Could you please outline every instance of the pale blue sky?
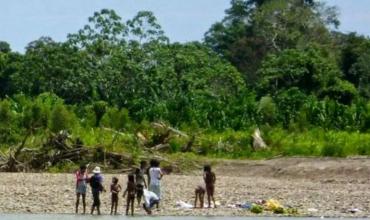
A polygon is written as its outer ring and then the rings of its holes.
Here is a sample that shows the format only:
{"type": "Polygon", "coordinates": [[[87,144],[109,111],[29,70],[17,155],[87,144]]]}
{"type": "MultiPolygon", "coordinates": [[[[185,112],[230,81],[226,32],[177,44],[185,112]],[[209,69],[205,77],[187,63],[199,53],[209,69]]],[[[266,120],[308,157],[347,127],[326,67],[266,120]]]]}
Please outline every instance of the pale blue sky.
{"type": "MultiPolygon", "coordinates": [[[[139,10],[149,10],[154,12],[160,23],[165,31],[171,42],[178,41],[183,42],[197,40],[202,40],[204,34],[213,23],[222,19],[224,15],[224,10],[228,8],[230,0],[0,0],[0,40],[6,41],[10,43],[13,50],[19,51],[23,51],[25,46],[31,41],[35,40],[42,36],[49,36],[57,41],[61,41],[65,40],[67,33],[73,33],[82,27],[87,23],[87,18],[93,14],[93,12],[105,8],[113,9],[125,20],[132,18],[139,10]]],[[[370,23],[370,0],[325,0],[331,5],[336,5],[340,8],[342,25],[339,29],[345,32],[353,31],[370,36],[370,31],[369,27],[370,23]]]]}

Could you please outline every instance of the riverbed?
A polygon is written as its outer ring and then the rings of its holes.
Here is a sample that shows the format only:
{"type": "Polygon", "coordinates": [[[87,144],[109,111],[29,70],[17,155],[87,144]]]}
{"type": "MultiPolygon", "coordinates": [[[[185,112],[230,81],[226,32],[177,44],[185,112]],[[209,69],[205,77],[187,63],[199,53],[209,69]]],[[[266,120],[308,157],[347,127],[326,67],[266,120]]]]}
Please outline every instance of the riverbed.
{"type": "MultiPolygon", "coordinates": [[[[128,219],[132,219],[132,217],[128,217],[120,215],[115,216],[105,215],[98,216],[82,215],[71,215],[63,214],[65,215],[57,214],[0,214],[0,220],[17,220],[21,219],[34,220],[88,220],[92,219],[97,220],[107,220],[128,219]]],[[[283,217],[197,217],[193,216],[189,217],[181,216],[183,217],[175,216],[159,216],[155,217],[147,216],[139,216],[134,218],[137,220],[253,220],[312,220],[320,220],[323,218],[295,218],[289,217],[291,218],[283,217]]],[[[330,218],[330,220],[334,220],[339,219],[343,220],[343,218],[330,218]]],[[[347,218],[344,220],[351,220],[351,218],[347,218]]]]}
{"type": "MultiPolygon", "coordinates": [[[[215,198],[220,205],[216,208],[206,209],[181,209],[175,205],[179,200],[192,204],[194,200],[194,188],[203,181],[201,170],[190,173],[165,175],[162,184],[163,199],[160,206],[160,210],[153,210],[154,216],[236,216],[253,217],[257,216],[247,209],[235,208],[235,204],[241,204],[272,198],[279,201],[284,207],[297,209],[299,217],[310,216],[319,217],[323,216],[338,217],[370,217],[370,162],[368,158],[356,159],[305,158],[284,158],[275,160],[257,161],[226,161],[214,168],[217,176],[215,198]]],[[[81,218],[73,216],[75,203],[75,178],[73,173],[65,174],[35,173],[0,173],[0,213],[16,214],[17,219],[21,219],[19,214],[57,214],[51,218],[56,220],[59,214],[69,214],[60,216],[64,219],[69,218],[75,219],[81,218]]],[[[108,189],[112,177],[117,176],[121,184],[125,189],[127,174],[104,174],[105,178],[104,185],[108,189]]],[[[106,215],[110,213],[110,192],[102,193],[102,203],[101,212],[106,215]]],[[[124,201],[121,193],[118,210],[119,214],[124,214],[126,201],[124,201]]],[[[145,216],[145,212],[140,206],[136,206],[134,215],[145,216]]],[[[87,200],[87,212],[90,211],[92,200],[90,191],[88,191],[87,200]]],[[[260,216],[275,216],[272,212],[264,211],[260,216]]],[[[90,217],[80,217],[84,219],[89,219],[90,217]]],[[[13,216],[7,216],[8,220],[13,216]]]]}

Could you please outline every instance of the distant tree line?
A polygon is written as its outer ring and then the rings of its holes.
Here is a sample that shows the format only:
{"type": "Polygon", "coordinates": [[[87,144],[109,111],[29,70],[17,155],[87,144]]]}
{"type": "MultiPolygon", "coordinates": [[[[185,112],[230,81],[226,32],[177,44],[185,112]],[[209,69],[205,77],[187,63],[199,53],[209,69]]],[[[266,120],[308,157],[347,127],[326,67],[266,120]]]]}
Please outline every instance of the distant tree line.
{"type": "Polygon", "coordinates": [[[187,125],[194,128],[227,129],[240,130],[262,125],[288,128],[292,126],[302,129],[313,127],[342,130],[367,131],[370,127],[370,39],[355,33],[346,34],[335,31],[339,23],[336,9],[319,1],[305,0],[231,0],[231,7],[226,10],[224,19],[212,25],[205,35],[204,42],[171,43],[152,13],[148,11],[139,12],[135,17],[125,22],[113,10],[103,9],[88,19],[88,23],[76,33],[69,34],[66,42],[56,42],[49,37],[43,37],[29,43],[24,54],[12,51],[8,43],[0,41],[0,126],[3,131],[13,132],[5,128],[19,116],[16,126],[29,127],[46,126],[55,131],[67,126],[69,122],[87,123],[93,116],[90,126],[98,126],[104,123],[119,130],[127,123],[163,120],[175,126],[187,125]],[[108,111],[111,118],[121,119],[124,124],[108,119],[108,111]],[[59,121],[57,115],[64,115],[65,120],[59,121]],[[74,113],[69,118],[68,111],[74,113]]]}

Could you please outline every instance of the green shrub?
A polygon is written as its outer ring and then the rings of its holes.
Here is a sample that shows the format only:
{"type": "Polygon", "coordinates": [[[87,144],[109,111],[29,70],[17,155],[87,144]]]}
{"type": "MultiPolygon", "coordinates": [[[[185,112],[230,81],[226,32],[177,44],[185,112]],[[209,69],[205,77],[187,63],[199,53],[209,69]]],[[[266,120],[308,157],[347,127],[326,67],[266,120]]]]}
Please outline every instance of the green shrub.
{"type": "Polygon", "coordinates": [[[321,153],[322,156],[329,157],[341,157],[345,156],[344,154],[343,147],[338,145],[335,143],[326,143],[323,147],[321,153]]]}
{"type": "Polygon", "coordinates": [[[11,104],[8,100],[4,100],[0,102],[0,121],[2,125],[8,126],[12,123],[14,118],[14,114],[12,112],[11,108],[11,104]]]}
{"type": "Polygon", "coordinates": [[[277,112],[277,107],[275,103],[271,97],[269,96],[265,96],[261,98],[258,104],[258,112],[261,118],[261,122],[264,123],[266,123],[272,125],[275,123],[277,112]]]}
{"type": "Polygon", "coordinates": [[[72,162],[68,161],[64,161],[54,166],[48,168],[48,172],[53,173],[59,173],[63,172],[66,173],[70,173],[75,171],[79,168],[79,164],[76,164],[72,162]]]}
{"type": "Polygon", "coordinates": [[[62,130],[70,129],[72,125],[73,121],[73,118],[72,113],[70,113],[64,105],[60,104],[59,104],[55,106],[51,113],[50,119],[49,122],[49,129],[54,132],[58,132],[62,130]]]}
{"type": "Polygon", "coordinates": [[[272,210],[274,214],[284,214],[285,212],[284,208],[282,207],[278,207],[272,210]]]}
{"type": "Polygon", "coordinates": [[[100,122],[102,118],[106,112],[108,105],[106,102],[102,101],[98,101],[93,103],[93,109],[95,113],[96,119],[96,123],[95,125],[97,128],[100,124],[100,122]]]}
{"type": "Polygon", "coordinates": [[[16,117],[17,117],[16,113],[12,111],[11,103],[7,100],[2,100],[4,101],[0,101],[0,144],[4,143],[13,144],[18,140],[19,136],[17,132],[19,132],[19,129],[17,129],[16,121],[16,117]]]}
{"type": "Polygon", "coordinates": [[[369,156],[370,154],[370,144],[369,142],[365,142],[361,144],[357,149],[357,153],[360,155],[364,155],[369,156]]]}
{"type": "Polygon", "coordinates": [[[185,146],[187,144],[188,140],[185,138],[179,137],[175,137],[173,138],[169,141],[170,147],[170,152],[172,153],[176,153],[181,151],[183,146],[185,146]]]}
{"type": "Polygon", "coordinates": [[[285,214],[286,212],[287,214],[295,216],[299,214],[298,209],[296,208],[288,208],[285,210],[285,214]]]}
{"type": "Polygon", "coordinates": [[[23,117],[23,125],[27,128],[43,128],[47,127],[48,121],[50,116],[50,112],[48,108],[40,102],[37,101],[32,103],[24,108],[23,117]]]}
{"type": "Polygon", "coordinates": [[[129,116],[128,111],[127,109],[123,109],[119,110],[118,108],[114,107],[110,108],[108,108],[108,109],[102,118],[100,124],[106,127],[109,127],[116,130],[122,130],[127,129],[129,128],[131,123],[130,120],[129,116]]]}
{"type": "Polygon", "coordinates": [[[259,214],[263,212],[263,207],[259,205],[253,204],[251,210],[250,210],[252,213],[259,214]]]}
{"type": "Polygon", "coordinates": [[[80,119],[81,125],[87,128],[95,127],[96,125],[96,114],[93,108],[93,106],[89,105],[85,106],[78,106],[76,112],[78,116],[80,119]]]}

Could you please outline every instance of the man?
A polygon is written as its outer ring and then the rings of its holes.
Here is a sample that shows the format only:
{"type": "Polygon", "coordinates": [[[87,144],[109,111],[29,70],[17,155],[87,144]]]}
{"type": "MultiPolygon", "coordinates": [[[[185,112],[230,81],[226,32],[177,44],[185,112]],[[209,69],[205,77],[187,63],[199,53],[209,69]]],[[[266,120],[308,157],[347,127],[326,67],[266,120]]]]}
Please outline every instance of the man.
{"type": "Polygon", "coordinates": [[[100,194],[101,192],[105,192],[105,190],[102,184],[103,180],[103,175],[102,177],[100,167],[95,167],[95,169],[93,171],[94,175],[90,178],[90,185],[92,190],[93,202],[91,212],[91,214],[93,214],[96,207],[99,216],[101,214],[100,209],[100,203],[101,205],[100,198],[100,194]]]}

